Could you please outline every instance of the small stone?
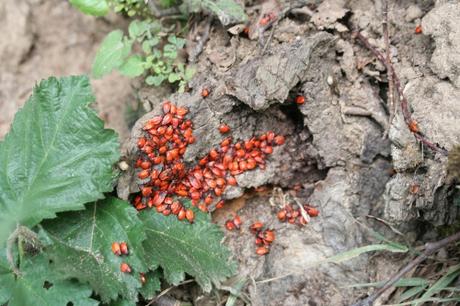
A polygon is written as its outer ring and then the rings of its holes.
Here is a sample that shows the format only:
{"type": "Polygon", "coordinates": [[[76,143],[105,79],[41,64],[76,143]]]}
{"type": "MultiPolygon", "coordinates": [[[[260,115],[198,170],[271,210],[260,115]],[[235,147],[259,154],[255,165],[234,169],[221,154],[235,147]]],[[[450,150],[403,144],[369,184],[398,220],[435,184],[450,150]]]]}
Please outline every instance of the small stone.
{"type": "Polygon", "coordinates": [[[405,21],[410,22],[416,19],[421,17],[423,14],[422,10],[417,6],[416,5],[412,5],[408,7],[406,11],[405,21]]]}
{"type": "Polygon", "coordinates": [[[118,166],[120,170],[125,171],[129,169],[129,166],[127,162],[126,161],[122,161],[120,162],[119,162],[118,166]]]}

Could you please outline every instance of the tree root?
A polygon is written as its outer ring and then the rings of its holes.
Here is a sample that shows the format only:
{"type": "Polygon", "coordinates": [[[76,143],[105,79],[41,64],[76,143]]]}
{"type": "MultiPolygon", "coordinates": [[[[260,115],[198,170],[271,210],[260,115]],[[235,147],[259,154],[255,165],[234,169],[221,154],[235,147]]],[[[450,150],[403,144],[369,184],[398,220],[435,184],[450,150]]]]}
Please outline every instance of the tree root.
{"type": "Polygon", "coordinates": [[[379,51],[372,45],[370,44],[369,40],[360,33],[356,31],[351,35],[361,41],[365,47],[369,49],[374,55],[383,65],[389,69],[387,73],[392,75],[393,80],[395,85],[396,92],[397,92],[403,116],[406,123],[409,129],[414,135],[416,139],[432,150],[446,156],[448,155],[448,151],[445,149],[427,139],[423,134],[410,128],[410,127],[415,121],[411,117],[410,113],[407,99],[404,95],[402,86],[400,81],[395,71],[394,67],[392,63],[387,61],[384,55],[379,51]]]}

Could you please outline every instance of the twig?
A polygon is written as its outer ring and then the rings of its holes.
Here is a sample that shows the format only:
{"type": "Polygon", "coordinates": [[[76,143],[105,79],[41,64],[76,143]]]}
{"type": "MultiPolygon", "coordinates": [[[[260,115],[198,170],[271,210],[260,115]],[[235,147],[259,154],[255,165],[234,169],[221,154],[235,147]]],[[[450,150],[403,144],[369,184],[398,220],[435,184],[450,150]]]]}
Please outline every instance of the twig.
{"type": "Polygon", "coordinates": [[[162,9],[158,8],[155,2],[155,0],[148,0],[148,3],[147,3],[151,13],[155,16],[153,17],[159,18],[169,16],[176,15],[180,14],[180,11],[178,7],[174,6],[170,8],[162,9]]]}
{"type": "Polygon", "coordinates": [[[392,224],[385,220],[381,218],[371,215],[366,215],[367,218],[370,218],[378,221],[382,223],[388,227],[395,233],[399,235],[404,237],[404,234],[402,233],[393,226],[392,224]]]}
{"type": "MultiPolygon", "coordinates": [[[[388,135],[395,114],[394,91],[394,86],[393,75],[391,72],[391,68],[387,65],[386,70],[387,68],[388,80],[388,99],[389,121],[383,136],[385,139],[388,135]]],[[[384,38],[386,58],[386,62],[391,64],[390,49],[389,37],[388,22],[388,0],[383,0],[383,20],[382,25],[384,38]]]]}
{"type": "Polygon", "coordinates": [[[386,119],[368,110],[361,107],[351,106],[343,106],[342,108],[342,112],[344,115],[353,116],[369,117],[379,124],[382,128],[383,129],[387,128],[386,127],[386,123],[384,119],[386,119]]]}
{"type": "Polygon", "coordinates": [[[274,281],[291,276],[293,275],[293,273],[289,273],[287,274],[271,278],[258,281],[255,281],[255,283],[261,284],[270,282],[274,281]]]}
{"type": "Polygon", "coordinates": [[[434,254],[435,252],[449,244],[453,243],[460,240],[460,232],[458,232],[450,236],[439,241],[435,242],[426,243],[424,252],[406,265],[406,266],[392,276],[385,284],[369,297],[352,305],[353,306],[371,306],[379,296],[381,296],[385,291],[391,287],[406,274],[430,256],[434,254]]]}
{"type": "Polygon", "coordinates": [[[192,51],[189,56],[189,62],[194,63],[202,52],[206,43],[209,38],[210,30],[212,21],[212,17],[208,17],[206,21],[206,24],[203,32],[201,37],[192,51]]]}
{"type": "MultiPolygon", "coordinates": [[[[408,105],[408,101],[404,95],[400,80],[396,74],[394,67],[391,62],[387,62],[383,54],[370,44],[369,40],[365,37],[359,32],[354,32],[352,36],[358,38],[362,42],[365,47],[369,49],[380,62],[386,67],[390,69],[387,73],[392,75],[395,86],[398,96],[403,116],[407,126],[409,126],[413,121],[411,118],[411,116],[408,105]]],[[[448,151],[445,149],[434,143],[429,140],[419,132],[412,132],[417,139],[432,150],[446,156],[448,155],[448,151]]]]}
{"type": "Polygon", "coordinates": [[[269,37],[266,43],[265,44],[264,49],[263,47],[262,54],[261,53],[262,57],[264,55],[267,48],[270,43],[272,38],[274,34],[275,26],[273,26],[269,37]]]}
{"type": "Polygon", "coordinates": [[[301,8],[305,6],[310,2],[306,0],[301,0],[293,2],[292,2],[287,6],[281,10],[280,11],[277,15],[276,18],[269,20],[267,24],[262,26],[259,25],[258,29],[259,39],[259,45],[262,47],[266,46],[265,45],[263,35],[265,31],[277,22],[278,22],[285,17],[288,13],[294,9],[301,8]]]}

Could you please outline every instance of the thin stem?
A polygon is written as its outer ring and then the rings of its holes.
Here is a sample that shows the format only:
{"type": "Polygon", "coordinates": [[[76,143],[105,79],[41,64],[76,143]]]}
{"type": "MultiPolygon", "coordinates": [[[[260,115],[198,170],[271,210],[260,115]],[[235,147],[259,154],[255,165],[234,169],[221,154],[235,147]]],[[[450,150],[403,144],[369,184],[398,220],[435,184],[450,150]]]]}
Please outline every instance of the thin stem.
{"type": "MultiPolygon", "coordinates": [[[[353,36],[359,39],[367,49],[368,48],[374,55],[385,67],[389,68],[388,74],[392,74],[395,86],[397,92],[403,116],[407,126],[409,126],[412,122],[411,115],[409,109],[408,102],[406,98],[403,93],[403,89],[400,81],[391,62],[387,62],[383,54],[370,44],[369,40],[365,37],[359,32],[354,32],[353,36]]],[[[418,140],[432,150],[446,156],[448,155],[448,151],[445,149],[434,143],[429,140],[419,132],[412,132],[416,138],[418,140]]]]}

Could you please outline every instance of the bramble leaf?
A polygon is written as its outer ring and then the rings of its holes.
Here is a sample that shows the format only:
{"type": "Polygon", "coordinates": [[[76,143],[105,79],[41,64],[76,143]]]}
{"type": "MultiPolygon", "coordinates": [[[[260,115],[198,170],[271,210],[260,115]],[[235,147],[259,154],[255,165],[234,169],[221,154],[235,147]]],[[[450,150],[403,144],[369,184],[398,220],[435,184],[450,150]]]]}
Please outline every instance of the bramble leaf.
{"type": "Polygon", "coordinates": [[[177,284],[183,280],[186,273],[194,277],[203,290],[210,292],[212,284],[219,285],[222,280],[234,274],[235,270],[235,263],[229,259],[229,252],[221,243],[223,234],[217,225],[210,222],[210,218],[205,214],[195,211],[196,218],[193,224],[186,222],[177,220],[177,218],[170,216],[166,217],[161,214],[150,211],[142,211],[139,216],[144,225],[147,238],[144,242],[147,262],[149,262],[150,266],[160,265],[164,272],[165,279],[172,284],[177,284]]]}
{"type": "Polygon", "coordinates": [[[57,212],[84,209],[84,203],[103,198],[103,193],[112,190],[113,174],[112,165],[119,159],[119,146],[116,134],[113,130],[104,129],[104,123],[89,106],[94,100],[88,78],[83,76],[60,78],[50,78],[41,82],[34,90],[32,95],[21,110],[16,115],[10,131],[0,146],[0,247],[18,223],[30,227],[34,226],[44,219],[55,217],[57,212]]]}
{"type": "Polygon", "coordinates": [[[70,3],[77,8],[77,9],[86,14],[96,16],[103,16],[107,14],[109,9],[109,8],[108,4],[106,0],[70,0],[70,3]]]}
{"type": "Polygon", "coordinates": [[[12,271],[5,270],[6,261],[0,259],[0,302],[3,306],[4,302],[8,302],[8,306],[15,306],[34,305],[38,306],[61,305],[69,305],[69,303],[76,306],[94,306],[99,304],[97,301],[90,298],[92,291],[89,286],[74,281],[64,280],[55,271],[54,264],[49,262],[42,254],[31,258],[26,257],[20,268],[21,273],[15,280],[12,271]],[[2,291],[9,293],[6,297],[2,295],[2,291]]]}
{"type": "Polygon", "coordinates": [[[92,68],[92,73],[95,78],[100,78],[105,75],[109,73],[114,69],[118,68],[122,66],[131,51],[132,45],[132,40],[123,39],[123,32],[120,30],[116,30],[109,33],[104,39],[95,57],[92,68]]]}
{"type": "Polygon", "coordinates": [[[11,293],[11,288],[13,288],[15,280],[14,275],[11,270],[10,266],[6,259],[6,253],[3,249],[0,255],[0,305],[3,305],[7,303],[11,296],[12,292],[11,293]]]}
{"type": "Polygon", "coordinates": [[[88,282],[96,293],[100,295],[104,302],[116,299],[118,295],[133,301],[137,301],[137,291],[141,286],[139,272],[146,272],[148,268],[145,263],[145,253],[142,245],[145,235],[142,224],[137,216],[137,211],[127,202],[113,198],[108,198],[86,206],[86,211],[71,212],[60,215],[57,219],[44,222],[43,227],[46,236],[52,241],[51,245],[45,248],[46,253],[55,265],[55,269],[67,277],[75,278],[82,282],[88,282]],[[117,256],[112,253],[111,246],[113,242],[126,242],[129,249],[129,256],[117,256]],[[121,262],[125,262],[132,268],[132,273],[121,273],[120,268],[121,262]]]}
{"type": "Polygon", "coordinates": [[[145,276],[146,278],[146,282],[139,291],[144,298],[144,299],[149,300],[153,299],[156,295],[157,292],[161,289],[161,285],[160,281],[161,273],[157,270],[153,271],[148,272],[145,276]]]}

